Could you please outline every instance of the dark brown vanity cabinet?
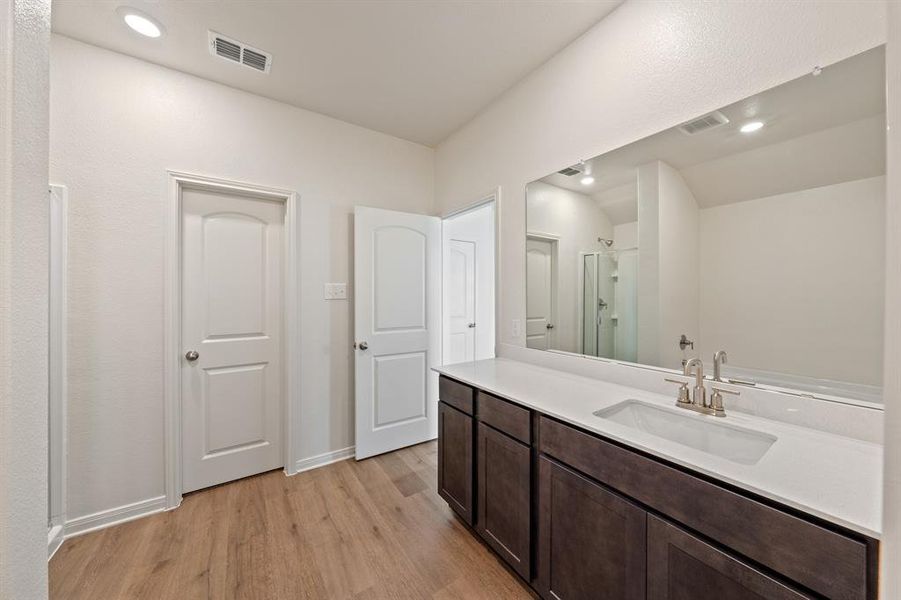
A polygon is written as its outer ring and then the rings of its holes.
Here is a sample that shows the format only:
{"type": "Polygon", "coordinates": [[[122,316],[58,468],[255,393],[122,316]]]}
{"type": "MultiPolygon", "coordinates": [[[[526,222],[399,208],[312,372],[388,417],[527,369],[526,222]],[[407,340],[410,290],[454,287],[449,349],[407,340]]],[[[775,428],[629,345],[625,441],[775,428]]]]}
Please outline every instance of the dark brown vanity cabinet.
{"type": "Polygon", "coordinates": [[[738,600],[799,600],[816,598],[785,585],[750,565],[694,536],[677,526],[654,516],[649,516],[647,527],[647,600],[695,600],[704,598],[738,600]]]}
{"type": "Polygon", "coordinates": [[[878,542],[724,484],[458,382],[442,377],[439,413],[439,493],[526,582],[548,599],[683,600],[791,600],[814,597],[838,600],[876,600],[878,542]]]}
{"type": "Polygon", "coordinates": [[[438,493],[466,523],[472,525],[474,516],[473,505],[473,417],[441,401],[438,410],[438,493]]]}
{"type": "Polygon", "coordinates": [[[541,456],[539,464],[538,588],[543,597],[565,600],[604,598],[623,600],[645,600],[646,512],[634,503],[552,460],[541,456]]]}

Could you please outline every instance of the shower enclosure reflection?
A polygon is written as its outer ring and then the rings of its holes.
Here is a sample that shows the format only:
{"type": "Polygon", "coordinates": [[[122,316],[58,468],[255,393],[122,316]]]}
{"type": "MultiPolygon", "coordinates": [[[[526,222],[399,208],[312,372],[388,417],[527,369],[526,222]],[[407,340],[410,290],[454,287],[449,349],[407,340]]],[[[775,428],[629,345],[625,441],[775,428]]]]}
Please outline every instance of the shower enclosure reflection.
{"type": "Polygon", "coordinates": [[[581,289],[582,317],[581,329],[583,354],[633,362],[637,360],[637,248],[628,248],[581,253],[582,265],[581,289]]]}

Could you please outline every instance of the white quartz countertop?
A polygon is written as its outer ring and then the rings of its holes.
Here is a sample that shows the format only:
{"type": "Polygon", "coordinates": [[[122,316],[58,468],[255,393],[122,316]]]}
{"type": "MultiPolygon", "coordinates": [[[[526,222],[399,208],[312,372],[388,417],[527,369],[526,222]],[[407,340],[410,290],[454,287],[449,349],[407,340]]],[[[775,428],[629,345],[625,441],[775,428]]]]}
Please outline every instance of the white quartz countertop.
{"type": "MultiPolygon", "coordinates": [[[[777,440],[755,465],[740,464],[594,415],[595,412],[631,398],[672,408],[676,396],[671,397],[508,359],[494,359],[437,367],[437,372],[563,421],[735,486],[876,539],[881,533],[882,467],[883,450],[881,445],[728,410],[723,422],[777,436],[777,440]]],[[[683,411],[694,418],[711,420],[717,417],[683,411]]]]}

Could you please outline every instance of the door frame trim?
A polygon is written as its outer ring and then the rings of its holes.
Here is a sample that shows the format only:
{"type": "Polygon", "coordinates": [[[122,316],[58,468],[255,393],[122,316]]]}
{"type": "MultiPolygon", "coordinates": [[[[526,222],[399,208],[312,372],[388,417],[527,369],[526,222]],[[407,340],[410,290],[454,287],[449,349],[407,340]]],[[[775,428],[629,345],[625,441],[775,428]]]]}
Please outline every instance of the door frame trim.
{"type": "Polygon", "coordinates": [[[282,453],[286,475],[294,464],[296,443],[291,425],[299,402],[299,383],[296,369],[292,368],[299,356],[298,298],[299,256],[299,197],[295,191],[183,172],[168,170],[167,226],[165,248],[164,325],[164,410],[165,494],[167,510],[178,508],[182,499],[182,462],[181,327],[182,323],[181,306],[182,193],[185,188],[232,193],[283,202],[285,206],[283,329],[283,373],[284,381],[283,406],[282,453]]]}
{"type": "Polygon", "coordinates": [[[51,323],[53,319],[54,308],[58,311],[58,337],[54,339],[48,335],[48,353],[49,443],[50,458],[48,468],[48,561],[62,544],[67,516],[67,419],[68,404],[67,365],[67,321],[68,207],[68,191],[67,186],[50,182],[49,187],[49,203],[50,225],[49,232],[51,257],[48,265],[50,269],[49,289],[50,297],[57,299],[58,304],[49,306],[51,323]],[[57,252],[58,263],[53,265],[53,255],[54,247],[57,252]],[[56,364],[59,370],[49,369],[56,364]],[[52,271],[53,266],[58,268],[57,272],[52,271]]]}
{"type": "MultiPolygon", "coordinates": [[[[444,244],[443,227],[446,220],[483,207],[492,204],[494,209],[494,319],[494,342],[493,353],[496,358],[498,354],[498,347],[501,330],[500,310],[503,291],[501,284],[501,245],[502,190],[500,186],[497,186],[474,202],[465,205],[445,212],[441,215],[442,235],[442,253],[444,244]]],[[[444,293],[443,289],[444,279],[443,271],[441,280],[442,286],[441,294],[442,304],[441,343],[443,356],[444,333],[443,329],[444,323],[444,293]]],[[[443,270],[443,255],[442,257],[442,272],[443,270]]]]}

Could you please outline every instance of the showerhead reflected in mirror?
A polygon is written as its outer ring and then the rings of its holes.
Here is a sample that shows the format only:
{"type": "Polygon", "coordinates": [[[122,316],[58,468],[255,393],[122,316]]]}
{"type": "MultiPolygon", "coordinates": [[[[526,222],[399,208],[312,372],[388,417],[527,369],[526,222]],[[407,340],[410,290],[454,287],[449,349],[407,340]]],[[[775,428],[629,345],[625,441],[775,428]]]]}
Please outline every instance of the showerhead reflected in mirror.
{"type": "Polygon", "coordinates": [[[711,370],[714,351],[727,349],[730,360],[723,368],[723,377],[831,397],[881,402],[884,285],[885,145],[884,48],[879,47],[599,156],[579,162],[527,185],[527,346],[680,370],[687,358],[700,357],[711,370]]]}

